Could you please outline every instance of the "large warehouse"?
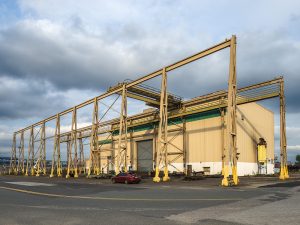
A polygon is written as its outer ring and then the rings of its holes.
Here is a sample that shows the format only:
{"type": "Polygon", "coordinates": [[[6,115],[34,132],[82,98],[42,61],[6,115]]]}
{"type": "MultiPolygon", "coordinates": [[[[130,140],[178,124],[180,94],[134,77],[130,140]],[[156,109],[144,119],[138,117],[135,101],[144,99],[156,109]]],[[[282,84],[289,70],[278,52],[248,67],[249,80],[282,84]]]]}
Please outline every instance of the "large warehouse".
{"type": "MultiPolygon", "coordinates": [[[[177,117],[175,112],[173,118],[169,120],[168,131],[168,145],[169,165],[168,170],[171,172],[184,172],[186,168],[191,166],[192,170],[197,172],[202,171],[206,174],[221,174],[222,170],[222,157],[226,139],[224,135],[226,132],[226,121],[223,129],[221,112],[220,108],[208,111],[192,114],[182,117],[177,117]],[[183,145],[185,139],[186,146],[183,145]]],[[[264,138],[267,143],[267,161],[265,166],[259,172],[265,174],[274,174],[274,116],[272,112],[256,103],[249,103],[247,104],[239,105],[237,109],[237,146],[239,155],[238,162],[238,176],[257,174],[259,166],[258,162],[257,145],[260,138],[264,138]]],[[[155,158],[155,146],[157,143],[157,134],[156,129],[158,124],[154,121],[155,110],[148,109],[144,113],[128,118],[132,124],[138,124],[144,122],[142,125],[134,125],[128,128],[128,132],[127,155],[129,159],[128,168],[140,172],[150,172],[154,170],[155,158]]],[[[115,132],[110,140],[107,140],[105,135],[99,137],[99,144],[102,151],[101,160],[102,169],[107,170],[113,170],[114,158],[113,151],[108,150],[118,148],[118,132],[115,132]]],[[[224,120],[227,120],[225,115],[224,120]]]]}

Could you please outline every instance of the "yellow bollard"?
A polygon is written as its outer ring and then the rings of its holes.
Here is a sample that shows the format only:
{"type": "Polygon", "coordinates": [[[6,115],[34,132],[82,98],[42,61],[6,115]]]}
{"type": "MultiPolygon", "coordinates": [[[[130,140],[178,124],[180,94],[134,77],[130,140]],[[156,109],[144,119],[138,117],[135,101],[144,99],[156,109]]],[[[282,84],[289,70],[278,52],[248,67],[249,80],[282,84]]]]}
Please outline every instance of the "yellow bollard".
{"type": "Polygon", "coordinates": [[[281,180],[285,180],[285,170],[284,166],[281,166],[280,170],[280,174],[279,179],[281,180]]]}
{"type": "Polygon", "coordinates": [[[160,182],[159,172],[159,168],[157,167],[156,166],[155,173],[155,177],[153,178],[153,182],[160,182]]]}
{"type": "Polygon", "coordinates": [[[225,187],[229,186],[228,178],[229,176],[229,169],[227,165],[224,165],[223,172],[222,170],[223,177],[221,185],[223,186],[227,186],[225,187]]]}
{"type": "Polygon", "coordinates": [[[232,167],[232,172],[234,185],[238,185],[239,181],[237,173],[237,167],[235,166],[232,167]]]}
{"type": "Polygon", "coordinates": [[[170,177],[168,175],[168,169],[166,166],[164,169],[164,175],[163,180],[164,182],[169,181],[170,181],[170,177]]]}

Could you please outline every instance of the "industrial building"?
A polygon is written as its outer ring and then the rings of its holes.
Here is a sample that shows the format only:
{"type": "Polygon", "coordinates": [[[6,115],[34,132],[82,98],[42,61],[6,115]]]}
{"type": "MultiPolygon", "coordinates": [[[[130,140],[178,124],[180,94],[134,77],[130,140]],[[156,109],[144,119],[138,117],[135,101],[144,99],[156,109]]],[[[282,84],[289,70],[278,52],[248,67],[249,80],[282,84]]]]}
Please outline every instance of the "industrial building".
{"type": "MultiPolygon", "coordinates": [[[[206,112],[202,112],[179,117],[174,116],[169,122],[168,128],[169,132],[168,137],[169,172],[183,173],[190,166],[194,172],[203,172],[208,175],[222,174],[222,161],[223,149],[225,144],[226,122],[223,123],[220,109],[215,109],[206,112]]],[[[248,103],[237,106],[237,147],[239,155],[238,164],[238,176],[261,174],[274,174],[274,117],[273,112],[256,103],[248,103]],[[263,169],[259,171],[260,165],[258,162],[258,148],[259,138],[264,138],[267,143],[267,152],[266,163],[263,169]]],[[[148,121],[146,124],[131,126],[128,130],[128,141],[127,146],[128,156],[128,168],[134,171],[151,173],[154,169],[155,163],[155,147],[157,144],[157,123],[152,121],[156,111],[155,109],[150,109],[142,113],[131,117],[132,124],[138,124],[141,120],[148,121]]],[[[101,156],[101,166],[105,173],[113,169],[114,152],[109,150],[116,148],[118,144],[118,136],[116,132],[110,140],[106,140],[104,135],[99,137],[99,144],[103,152],[101,156]]],[[[188,104],[188,101],[182,104],[188,104]]],[[[224,118],[227,118],[225,113],[224,118]]]]}
{"type": "Polygon", "coordinates": [[[169,173],[180,172],[185,175],[192,171],[202,171],[206,174],[222,174],[223,178],[221,183],[223,186],[238,185],[239,181],[238,176],[246,175],[263,174],[272,174],[274,166],[274,114],[256,102],[267,99],[278,98],[280,103],[280,155],[281,165],[279,178],[284,179],[288,178],[287,166],[284,83],[283,77],[240,88],[237,87],[236,64],[236,37],[234,36],[218,44],[133,81],[122,82],[96,97],[15,132],[13,136],[13,141],[10,165],[10,173],[36,176],[49,174],[46,163],[46,141],[53,140],[52,156],[52,165],[50,169],[50,177],[65,175],[67,179],[72,176],[77,177],[82,174],[89,176],[113,171],[117,174],[123,171],[133,170],[146,173],[154,172],[153,182],[170,181],[169,173]],[[184,100],[173,93],[169,93],[167,88],[168,72],[227,48],[230,48],[229,64],[228,89],[215,92],[188,100],[184,100]],[[112,110],[117,101],[121,96],[120,109],[115,119],[105,120],[99,116],[99,104],[107,98],[113,96],[117,97],[108,108],[104,115],[112,110]],[[93,106],[91,126],[77,128],[77,111],[89,105],[93,106]],[[127,98],[145,102],[150,108],[141,113],[133,116],[128,116],[127,98]],[[71,115],[71,131],[61,133],[61,116],[71,115]],[[62,164],[60,147],[62,143],[67,143],[67,167],[63,168],[62,164]],[[147,86],[143,83],[156,77],[161,77],[161,85],[160,89],[147,86]],[[54,135],[49,137],[45,134],[49,121],[55,121],[54,135]],[[83,138],[87,138],[89,142],[89,156],[84,155],[83,144],[83,138]],[[29,136],[27,152],[24,146],[24,135],[26,131],[29,136]],[[161,173],[164,174],[161,180],[161,173]]]}

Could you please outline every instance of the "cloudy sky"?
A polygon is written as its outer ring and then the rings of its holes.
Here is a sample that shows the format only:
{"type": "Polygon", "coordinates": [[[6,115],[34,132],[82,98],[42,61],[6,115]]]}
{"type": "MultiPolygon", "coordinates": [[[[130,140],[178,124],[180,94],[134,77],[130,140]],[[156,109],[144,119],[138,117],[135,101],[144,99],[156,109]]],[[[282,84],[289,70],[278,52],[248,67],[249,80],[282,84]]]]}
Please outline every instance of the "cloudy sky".
{"type": "MultiPolygon", "coordinates": [[[[26,0],[22,1],[0,0],[0,155],[9,155],[13,131],[28,125],[102,93],[110,86],[126,79],[135,79],[219,42],[236,34],[238,39],[237,58],[238,85],[243,86],[271,79],[283,74],[286,81],[287,115],[287,129],[289,160],[293,159],[300,150],[300,92],[298,87],[300,81],[300,1],[295,0],[235,1],[218,0],[180,1],[175,0],[157,1],[140,1],[122,0],[118,1],[66,0],[26,0]]],[[[225,88],[228,74],[228,50],[224,51],[183,68],[169,76],[170,90],[184,98],[188,98],[225,88]]],[[[275,113],[275,137],[278,153],[278,130],[279,120],[278,99],[263,102],[275,113]]],[[[83,111],[81,125],[88,124],[89,119],[83,111]]],[[[133,111],[138,108],[136,104],[131,104],[133,111]]]]}

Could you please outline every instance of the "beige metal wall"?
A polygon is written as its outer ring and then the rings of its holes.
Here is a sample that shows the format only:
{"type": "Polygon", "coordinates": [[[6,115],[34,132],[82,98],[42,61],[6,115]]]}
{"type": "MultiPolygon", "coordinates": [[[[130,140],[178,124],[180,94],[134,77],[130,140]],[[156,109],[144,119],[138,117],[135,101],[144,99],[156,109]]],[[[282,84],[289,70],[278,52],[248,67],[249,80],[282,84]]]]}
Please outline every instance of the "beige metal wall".
{"type": "MultiPolygon", "coordinates": [[[[263,137],[267,142],[268,159],[274,160],[274,117],[273,113],[256,103],[251,103],[238,106],[237,117],[238,124],[237,129],[237,142],[238,152],[240,153],[238,162],[253,163],[257,163],[257,154],[256,145],[260,137],[263,137]]],[[[186,123],[186,145],[187,149],[186,154],[188,164],[211,162],[221,162],[222,156],[221,117],[215,117],[213,118],[203,119],[186,123]]],[[[128,157],[135,171],[136,168],[137,156],[137,146],[136,142],[140,140],[152,139],[156,140],[153,134],[153,130],[148,130],[131,133],[132,137],[129,141],[128,146],[128,157]]],[[[168,146],[168,152],[173,154],[169,158],[174,165],[183,163],[183,157],[175,153],[180,153],[183,148],[183,137],[181,132],[180,135],[175,134],[178,132],[173,132],[167,136],[169,140],[174,139],[168,146]],[[177,157],[178,159],[174,161],[177,157]]],[[[113,151],[105,151],[102,155],[102,166],[106,166],[107,160],[106,161],[107,156],[113,156],[113,151]]],[[[183,124],[173,125],[168,127],[168,130],[177,129],[183,124]]],[[[107,144],[102,147],[108,149],[112,147],[112,144],[107,144]]],[[[117,148],[117,141],[114,141],[114,147],[117,148]]],[[[99,137],[99,141],[106,138],[99,137]]],[[[117,140],[117,135],[113,138],[117,140]]],[[[175,167],[170,170],[176,170],[175,167]]],[[[155,142],[154,140],[153,146],[155,146],[155,142]]]]}

